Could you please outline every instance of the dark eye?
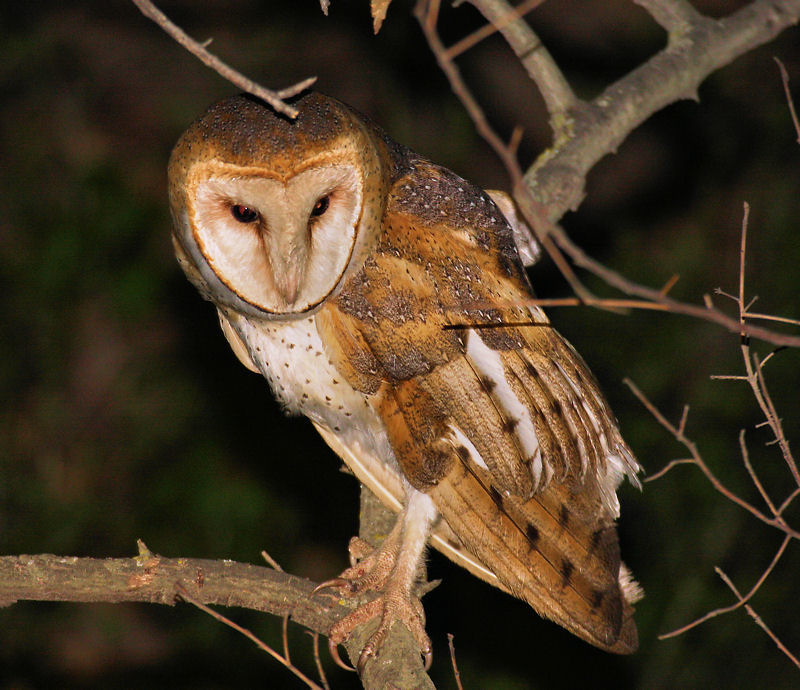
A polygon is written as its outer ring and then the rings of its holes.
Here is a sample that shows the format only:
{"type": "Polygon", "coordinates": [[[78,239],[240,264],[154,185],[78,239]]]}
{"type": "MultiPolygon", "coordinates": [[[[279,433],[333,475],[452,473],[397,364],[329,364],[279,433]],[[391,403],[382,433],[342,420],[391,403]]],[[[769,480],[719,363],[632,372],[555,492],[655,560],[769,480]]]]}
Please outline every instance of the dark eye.
{"type": "Polygon", "coordinates": [[[251,223],[257,221],[259,217],[258,212],[247,206],[238,204],[231,207],[231,212],[235,220],[242,223],[251,223]]]}
{"type": "Polygon", "coordinates": [[[329,207],[329,196],[326,195],[320,198],[315,204],[311,211],[311,217],[317,217],[323,215],[329,207]]]}

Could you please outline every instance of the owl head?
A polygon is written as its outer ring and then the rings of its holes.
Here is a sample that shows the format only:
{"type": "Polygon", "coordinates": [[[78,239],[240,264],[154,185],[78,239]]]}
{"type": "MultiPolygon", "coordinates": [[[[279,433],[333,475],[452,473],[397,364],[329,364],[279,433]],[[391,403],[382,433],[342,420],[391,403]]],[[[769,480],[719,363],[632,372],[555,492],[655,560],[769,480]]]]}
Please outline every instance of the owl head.
{"type": "Polygon", "coordinates": [[[349,107],[329,97],[311,92],[293,103],[300,112],[295,120],[281,116],[257,99],[243,95],[217,102],[185,131],[172,152],[168,169],[170,205],[174,223],[173,240],[179,261],[190,279],[205,297],[248,316],[266,318],[308,315],[339,287],[377,235],[385,203],[388,176],[386,144],[379,131],[349,107]]]}

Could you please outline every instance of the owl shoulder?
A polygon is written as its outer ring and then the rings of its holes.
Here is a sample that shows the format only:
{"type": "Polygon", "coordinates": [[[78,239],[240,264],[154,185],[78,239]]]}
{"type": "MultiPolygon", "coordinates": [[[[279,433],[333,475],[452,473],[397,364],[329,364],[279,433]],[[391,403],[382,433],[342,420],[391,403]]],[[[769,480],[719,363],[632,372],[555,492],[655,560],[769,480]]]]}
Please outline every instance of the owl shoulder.
{"type": "Polygon", "coordinates": [[[502,212],[484,190],[444,167],[433,163],[407,149],[403,149],[395,165],[384,216],[383,241],[391,249],[408,250],[410,245],[425,245],[443,259],[477,261],[485,269],[496,271],[520,282],[520,286],[529,287],[515,243],[512,229],[502,212]]]}

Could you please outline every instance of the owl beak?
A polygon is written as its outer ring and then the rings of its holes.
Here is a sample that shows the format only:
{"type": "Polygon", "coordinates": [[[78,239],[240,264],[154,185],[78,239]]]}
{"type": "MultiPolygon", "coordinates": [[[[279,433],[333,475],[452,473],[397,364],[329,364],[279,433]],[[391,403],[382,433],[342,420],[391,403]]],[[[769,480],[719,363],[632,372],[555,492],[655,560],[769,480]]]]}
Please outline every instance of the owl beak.
{"type": "Polygon", "coordinates": [[[276,290],[284,303],[285,307],[292,307],[298,298],[304,273],[306,259],[304,247],[293,242],[272,248],[271,256],[276,290]]]}
{"type": "Polygon", "coordinates": [[[275,216],[270,226],[274,229],[265,236],[265,247],[271,267],[277,295],[283,302],[283,306],[291,311],[299,296],[303,282],[308,252],[307,241],[308,233],[305,219],[299,220],[287,211],[275,216]]]}
{"type": "Polygon", "coordinates": [[[276,287],[279,294],[287,307],[291,307],[295,302],[299,292],[300,278],[297,271],[289,271],[283,272],[277,276],[276,287]]]}

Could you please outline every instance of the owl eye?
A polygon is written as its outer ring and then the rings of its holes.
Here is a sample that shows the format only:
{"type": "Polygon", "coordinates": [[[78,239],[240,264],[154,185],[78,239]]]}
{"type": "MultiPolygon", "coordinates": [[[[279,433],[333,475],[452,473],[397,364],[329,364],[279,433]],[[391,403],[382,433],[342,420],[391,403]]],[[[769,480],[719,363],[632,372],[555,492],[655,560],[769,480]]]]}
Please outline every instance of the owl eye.
{"type": "Polygon", "coordinates": [[[242,223],[251,223],[257,221],[259,217],[258,212],[247,206],[239,204],[231,206],[231,212],[235,220],[242,223]]]}
{"type": "Polygon", "coordinates": [[[311,217],[317,217],[322,215],[329,209],[330,200],[328,194],[318,199],[311,211],[311,217]]]}

